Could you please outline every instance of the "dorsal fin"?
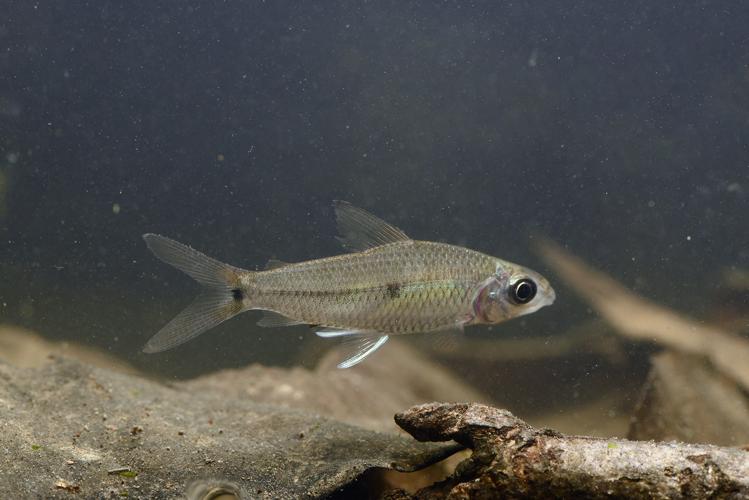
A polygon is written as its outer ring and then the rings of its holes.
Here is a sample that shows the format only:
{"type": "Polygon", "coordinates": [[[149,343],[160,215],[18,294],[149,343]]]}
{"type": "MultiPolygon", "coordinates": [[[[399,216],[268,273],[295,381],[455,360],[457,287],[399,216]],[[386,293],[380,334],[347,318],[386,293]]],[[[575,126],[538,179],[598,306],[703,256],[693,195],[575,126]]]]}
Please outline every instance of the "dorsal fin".
{"type": "Polygon", "coordinates": [[[266,263],[264,269],[265,270],[270,270],[275,269],[289,265],[289,263],[276,259],[269,259],[266,263]]]}
{"type": "Polygon", "coordinates": [[[406,241],[411,240],[404,232],[373,215],[344,201],[335,201],[334,204],[339,234],[337,238],[347,250],[356,252],[383,245],[400,241],[406,241]]]}

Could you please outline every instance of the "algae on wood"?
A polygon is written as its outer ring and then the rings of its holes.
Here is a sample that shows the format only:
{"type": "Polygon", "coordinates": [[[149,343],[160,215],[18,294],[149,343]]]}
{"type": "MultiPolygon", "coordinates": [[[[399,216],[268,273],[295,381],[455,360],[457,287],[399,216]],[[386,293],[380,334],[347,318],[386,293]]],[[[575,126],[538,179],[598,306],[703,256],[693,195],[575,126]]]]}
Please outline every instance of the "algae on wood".
{"type": "Polygon", "coordinates": [[[389,493],[390,498],[615,498],[746,498],[749,494],[749,452],[738,448],[678,443],[663,443],[564,435],[548,429],[535,429],[507,411],[479,404],[450,404],[432,403],[414,407],[396,416],[397,423],[417,439],[423,441],[456,441],[473,450],[472,456],[457,466],[455,473],[446,480],[423,489],[412,496],[402,491],[389,493]]]}

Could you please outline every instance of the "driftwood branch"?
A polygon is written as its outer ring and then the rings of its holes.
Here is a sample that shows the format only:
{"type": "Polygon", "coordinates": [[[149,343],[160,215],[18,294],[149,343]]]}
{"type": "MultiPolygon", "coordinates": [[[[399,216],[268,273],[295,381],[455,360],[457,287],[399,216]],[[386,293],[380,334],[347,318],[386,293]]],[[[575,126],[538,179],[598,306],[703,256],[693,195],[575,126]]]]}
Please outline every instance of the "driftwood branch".
{"type": "Polygon", "coordinates": [[[551,267],[610,324],[622,335],[634,339],[653,342],[686,353],[704,355],[725,374],[737,381],[745,391],[749,390],[749,341],[733,334],[688,318],[665,307],[657,305],[635,294],[610,277],[589,267],[581,260],[565,251],[558,245],[549,240],[542,240],[538,247],[542,256],[551,267]]]}
{"type": "Polygon", "coordinates": [[[651,357],[651,369],[634,412],[627,437],[636,440],[675,440],[693,443],[708,443],[727,446],[738,446],[749,445],[749,400],[739,385],[719,371],[703,357],[668,350],[651,357]]]}
{"type": "MultiPolygon", "coordinates": [[[[646,442],[563,435],[551,430],[534,428],[506,411],[479,404],[452,404],[432,403],[415,407],[394,417],[399,426],[421,441],[442,441],[453,440],[473,450],[472,456],[461,463],[450,478],[417,492],[415,498],[487,498],[491,495],[531,498],[568,497],[601,498],[747,498],[749,494],[749,453],[744,449],[695,444],[646,442]]],[[[389,498],[414,498],[404,492],[393,492],[389,498]]]]}

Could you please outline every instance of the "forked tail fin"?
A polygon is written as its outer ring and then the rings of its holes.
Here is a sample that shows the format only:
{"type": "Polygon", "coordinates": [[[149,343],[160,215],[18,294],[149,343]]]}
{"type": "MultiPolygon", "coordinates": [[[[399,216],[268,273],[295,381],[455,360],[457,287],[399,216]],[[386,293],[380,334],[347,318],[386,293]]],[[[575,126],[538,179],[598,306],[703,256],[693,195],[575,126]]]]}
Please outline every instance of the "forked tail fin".
{"type": "Polygon", "coordinates": [[[147,354],[168,350],[192,339],[246,309],[243,304],[244,292],[240,283],[240,274],[248,271],[222,263],[178,242],[156,234],[144,234],[143,237],[148,247],[156,257],[184,272],[204,286],[200,295],[186,308],[182,311],[149,340],[143,349],[147,354]]]}

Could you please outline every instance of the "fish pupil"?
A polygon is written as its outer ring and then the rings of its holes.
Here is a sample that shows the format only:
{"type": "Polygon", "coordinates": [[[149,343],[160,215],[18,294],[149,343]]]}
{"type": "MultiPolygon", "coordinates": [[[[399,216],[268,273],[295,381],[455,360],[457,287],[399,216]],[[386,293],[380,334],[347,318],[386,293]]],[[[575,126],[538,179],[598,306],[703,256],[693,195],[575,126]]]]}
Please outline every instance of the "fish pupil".
{"type": "Polygon", "coordinates": [[[531,301],[535,297],[537,290],[536,284],[531,279],[521,279],[511,287],[510,298],[515,304],[525,304],[531,301]]]}

